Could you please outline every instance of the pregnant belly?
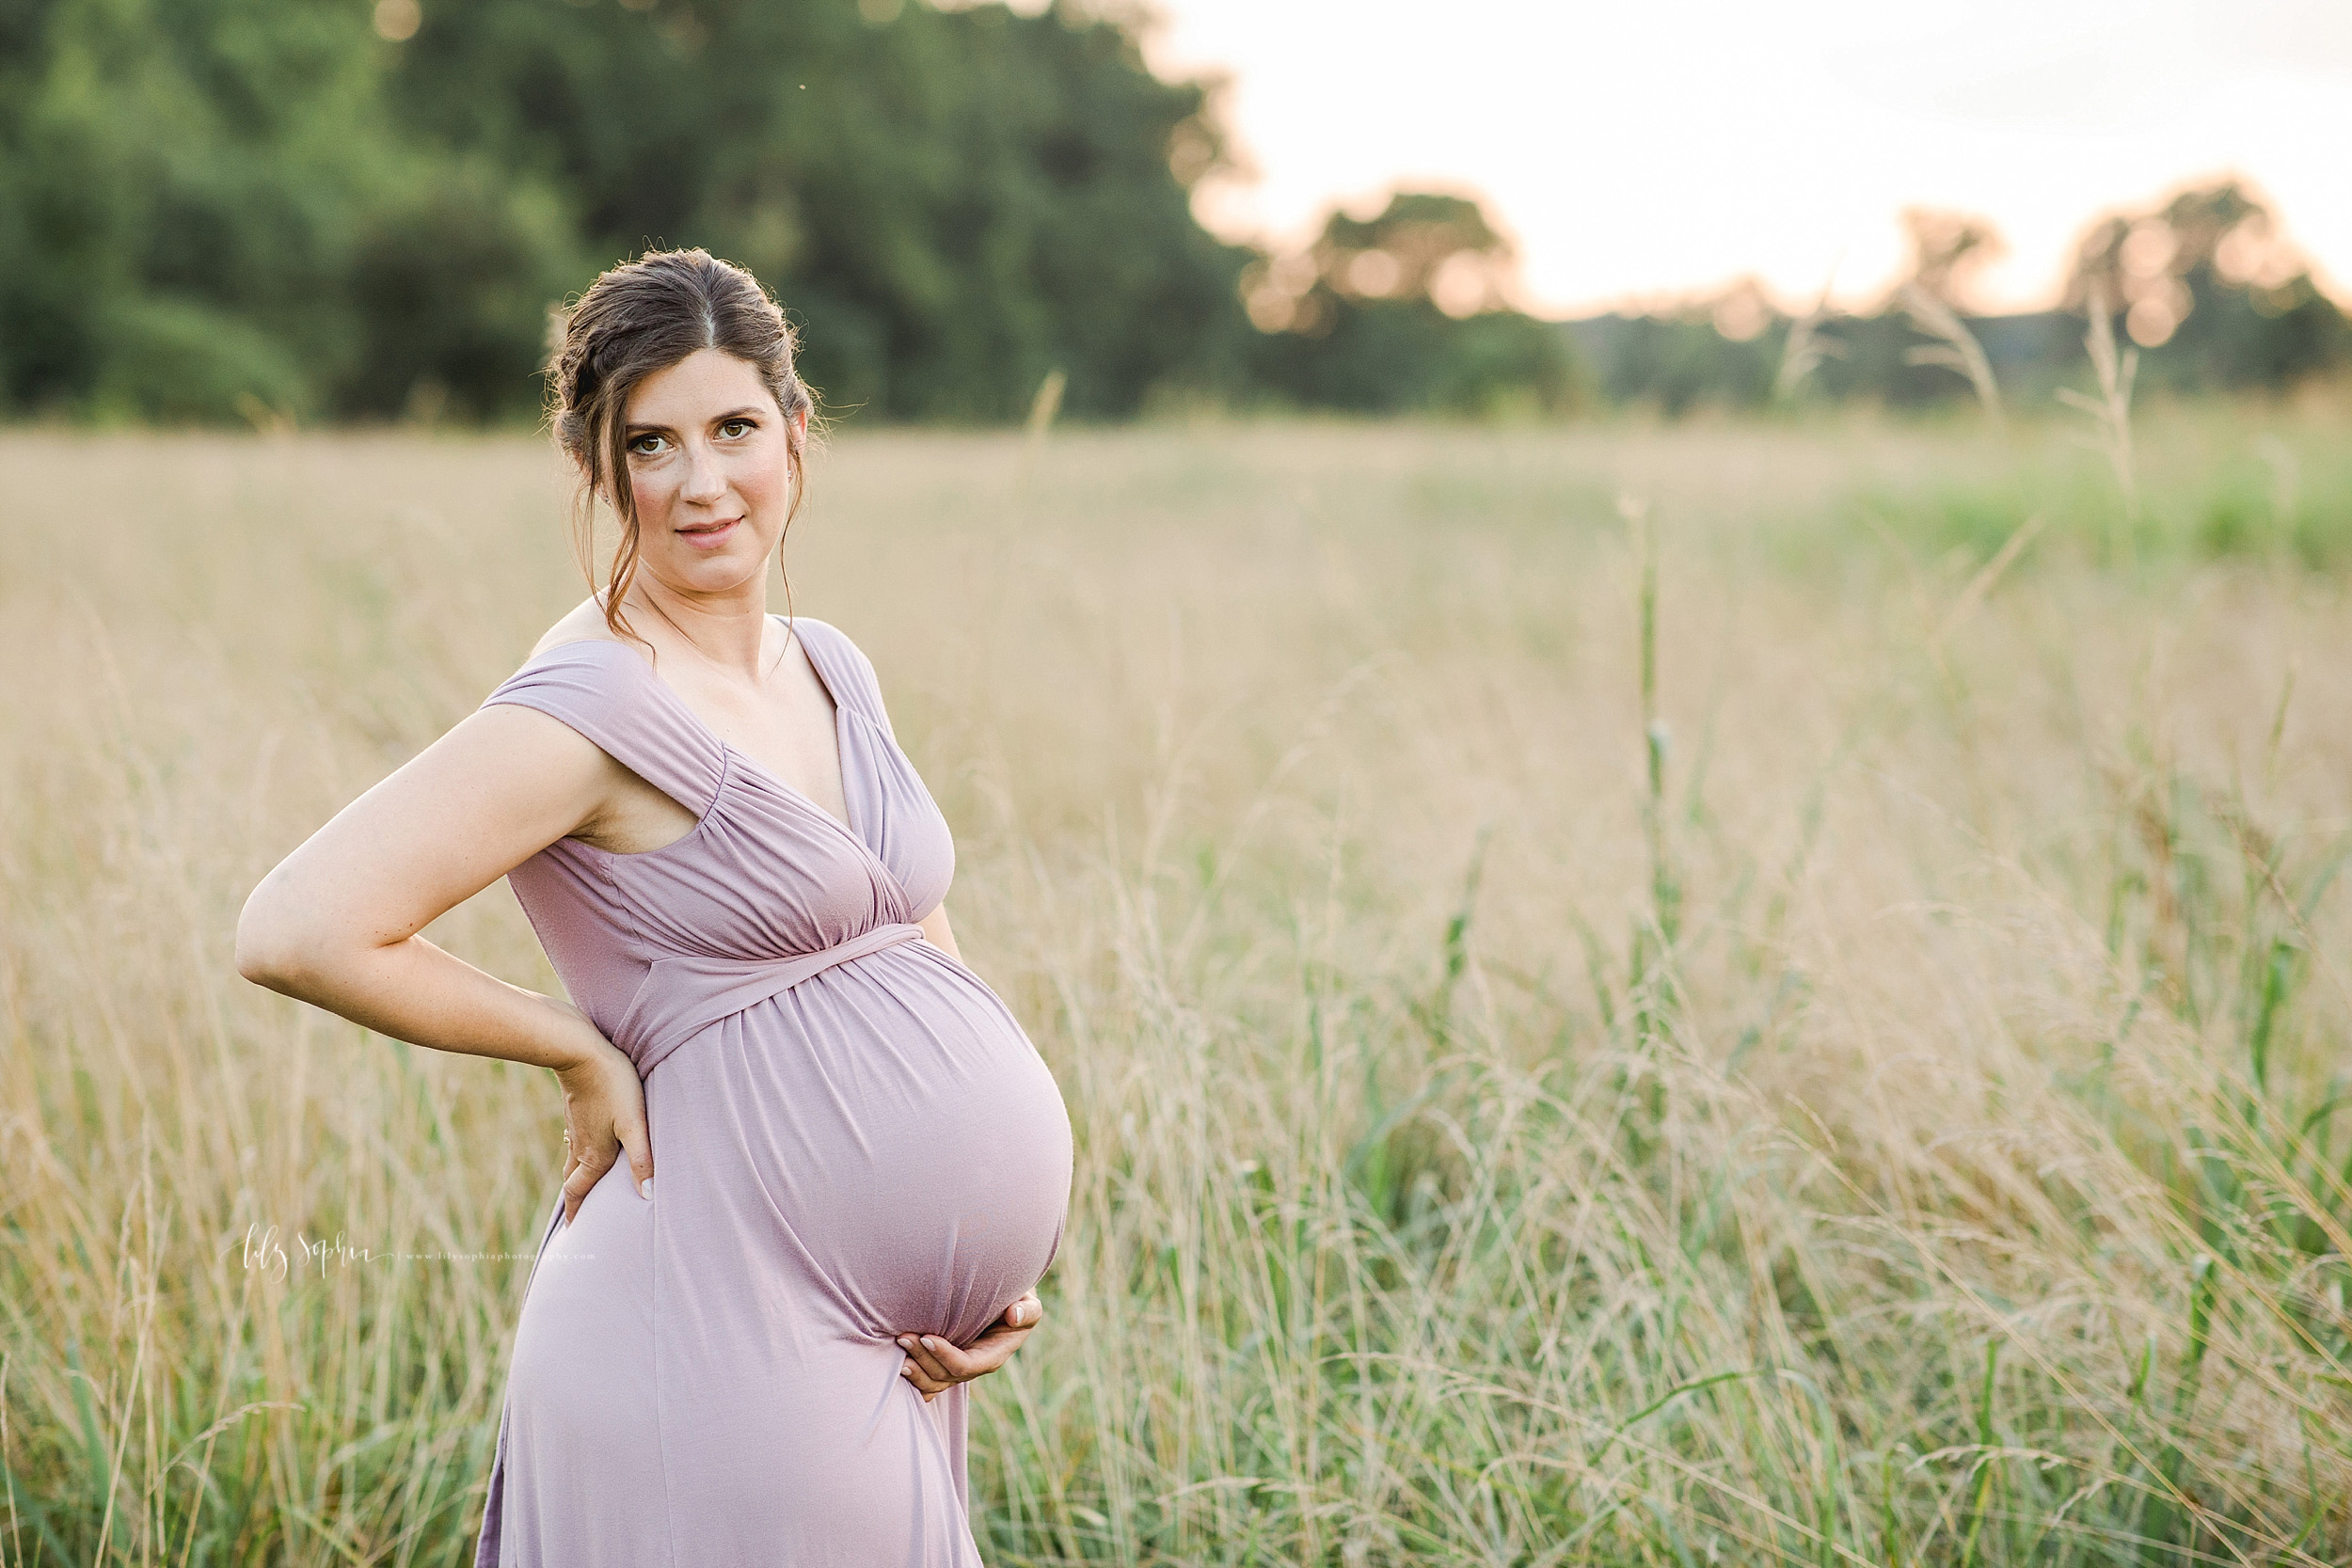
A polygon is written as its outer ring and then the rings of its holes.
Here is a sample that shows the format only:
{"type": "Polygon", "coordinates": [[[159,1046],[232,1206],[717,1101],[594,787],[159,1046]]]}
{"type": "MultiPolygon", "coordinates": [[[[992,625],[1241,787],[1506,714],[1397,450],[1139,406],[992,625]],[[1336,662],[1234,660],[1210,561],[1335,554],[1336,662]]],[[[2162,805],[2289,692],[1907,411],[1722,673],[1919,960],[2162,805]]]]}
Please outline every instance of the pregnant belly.
{"type": "Polygon", "coordinates": [[[979,980],[932,948],[908,943],[836,968],[716,1025],[664,1062],[647,1080],[660,1226],[698,1226],[703,1246],[745,1248],[732,1265],[708,1259],[712,1286],[740,1275],[786,1327],[885,1341],[901,1333],[938,1334],[961,1344],[976,1337],[1042,1275],[1061,1237],[1071,1180],[1072,1134],[1058,1086],[1011,1016],[979,980]]]}

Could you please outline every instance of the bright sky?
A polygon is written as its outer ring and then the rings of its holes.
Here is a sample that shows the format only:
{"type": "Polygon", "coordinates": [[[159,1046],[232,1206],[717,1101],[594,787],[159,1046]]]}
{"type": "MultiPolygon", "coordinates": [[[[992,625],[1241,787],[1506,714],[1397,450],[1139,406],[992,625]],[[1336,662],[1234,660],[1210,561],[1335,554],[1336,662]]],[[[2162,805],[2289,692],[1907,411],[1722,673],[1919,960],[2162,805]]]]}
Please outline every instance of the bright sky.
{"type": "Polygon", "coordinates": [[[2352,0],[1152,0],[1163,17],[1146,48],[1163,76],[1222,68],[1233,77],[1224,117],[1258,179],[1202,189],[1195,201],[1203,222],[1230,238],[1297,242],[1336,201],[1366,216],[1393,183],[1479,193],[1521,248],[1525,306],[1548,316],[1710,289],[1751,272],[1786,303],[1808,301],[1834,274],[1837,296],[1859,303],[1894,279],[1903,257],[1898,214],[1906,204],[1963,209],[1994,220],[2011,252],[1980,277],[1980,307],[2031,308],[2053,298],[2074,236],[2102,209],[2148,203],[2187,179],[2235,170],[2267,195],[2336,297],[2352,300],[2352,0]]]}

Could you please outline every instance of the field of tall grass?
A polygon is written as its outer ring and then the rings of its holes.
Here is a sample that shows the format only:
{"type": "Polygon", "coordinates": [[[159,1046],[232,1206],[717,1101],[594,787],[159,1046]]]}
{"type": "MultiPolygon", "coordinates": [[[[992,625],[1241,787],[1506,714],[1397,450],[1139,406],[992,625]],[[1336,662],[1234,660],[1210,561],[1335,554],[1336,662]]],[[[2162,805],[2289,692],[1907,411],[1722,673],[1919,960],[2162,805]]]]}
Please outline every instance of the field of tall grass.
{"type": "MultiPolygon", "coordinates": [[[[1040,1336],[975,1398],[974,1522],[993,1564],[2318,1564],[2352,1560],[2352,414],[2323,404],[2147,415],[2127,476],[2055,424],[1610,425],[1565,431],[1215,424],[1043,437],[876,432],[835,440],[787,548],[794,604],[858,638],[960,842],[950,909],[967,957],[1020,1013],[1065,1089],[1079,1144],[1072,1218],[1040,1336]]],[[[529,437],[85,436],[0,435],[11,499],[0,518],[0,1415],[4,1564],[455,1564],[471,1560],[516,1308],[562,1163],[557,1089],[538,1069],[403,1046],[241,982],[230,963],[234,913],[256,879],[323,819],[476,705],[583,590],[560,534],[565,476],[529,437]]],[[[502,883],[438,922],[433,938],[519,984],[555,984],[502,883]]]]}

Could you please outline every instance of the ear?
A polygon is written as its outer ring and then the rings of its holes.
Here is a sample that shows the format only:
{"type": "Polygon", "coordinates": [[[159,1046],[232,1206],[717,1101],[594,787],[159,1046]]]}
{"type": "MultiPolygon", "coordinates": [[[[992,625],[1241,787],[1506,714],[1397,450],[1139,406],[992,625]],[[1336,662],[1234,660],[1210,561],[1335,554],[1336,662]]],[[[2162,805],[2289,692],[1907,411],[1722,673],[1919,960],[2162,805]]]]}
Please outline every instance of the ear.
{"type": "Polygon", "coordinates": [[[794,436],[795,444],[804,443],[807,435],[810,412],[810,405],[804,403],[793,415],[794,436]]]}

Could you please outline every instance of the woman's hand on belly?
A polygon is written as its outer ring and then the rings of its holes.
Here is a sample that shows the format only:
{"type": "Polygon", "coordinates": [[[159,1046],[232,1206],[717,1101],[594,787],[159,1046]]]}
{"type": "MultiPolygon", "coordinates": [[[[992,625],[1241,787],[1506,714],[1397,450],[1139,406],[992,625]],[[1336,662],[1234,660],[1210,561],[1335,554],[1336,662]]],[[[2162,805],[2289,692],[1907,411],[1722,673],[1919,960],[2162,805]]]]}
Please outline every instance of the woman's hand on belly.
{"type": "Polygon", "coordinates": [[[958,1347],[939,1336],[901,1335],[897,1341],[908,1356],[900,1371],[923,1394],[926,1403],[955,1384],[967,1382],[1000,1369],[1044,1318],[1041,1301],[1033,1290],[1015,1301],[995,1323],[966,1347],[958,1347]]]}

